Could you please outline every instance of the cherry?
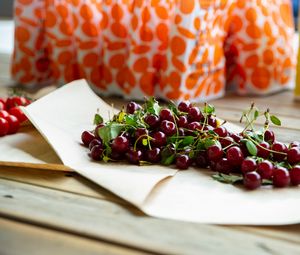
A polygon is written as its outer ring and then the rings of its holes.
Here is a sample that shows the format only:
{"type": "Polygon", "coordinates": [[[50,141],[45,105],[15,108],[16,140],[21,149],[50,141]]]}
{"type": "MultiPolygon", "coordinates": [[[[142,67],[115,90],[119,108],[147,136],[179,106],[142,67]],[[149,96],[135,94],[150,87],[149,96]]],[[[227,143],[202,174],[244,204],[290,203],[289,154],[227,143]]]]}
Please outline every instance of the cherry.
{"type": "Polygon", "coordinates": [[[161,150],[158,148],[156,147],[150,150],[147,150],[146,155],[148,161],[152,163],[156,163],[160,162],[161,158],[161,153],[160,155],[161,150]]]}
{"type": "Polygon", "coordinates": [[[246,189],[252,190],[256,189],[261,186],[261,177],[258,173],[253,171],[254,172],[248,172],[244,175],[243,182],[244,185],[246,189]]]}
{"type": "Polygon", "coordinates": [[[183,170],[188,169],[188,166],[189,168],[191,162],[189,157],[186,155],[178,155],[176,158],[176,167],[179,169],[183,170]]]}
{"type": "Polygon", "coordinates": [[[195,162],[197,166],[203,168],[207,168],[209,164],[208,163],[207,155],[204,151],[200,151],[196,156],[195,158],[195,162]]]}
{"type": "Polygon", "coordinates": [[[218,133],[219,137],[227,137],[228,133],[227,129],[225,127],[221,126],[219,127],[213,129],[213,130],[217,135],[218,133]]]}
{"type": "Polygon", "coordinates": [[[203,119],[203,115],[202,113],[198,107],[190,107],[188,113],[188,118],[190,122],[195,121],[201,121],[202,117],[203,119]]]}
{"type": "Polygon", "coordinates": [[[186,116],[179,116],[179,117],[176,122],[178,127],[186,128],[188,124],[188,120],[186,116]]]}
{"type": "Polygon", "coordinates": [[[99,146],[103,147],[102,141],[98,139],[93,139],[89,144],[89,148],[90,152],[95,145],[99,145],[99,146]]]}
{"type": "Polygon", "coordinates": [[[166,136],[165,133],[161,132],[162,131],[158,131],[156,132],[152,135],[153,139],[151,140],[154,146],[159,147],[164,146],[167,142],[166,136]]]}
{"type": "Polygon", "coordinates": [[[121,153],[113,149],[112,150],[112,151],[110,155],[110,158],[114,160],[119,160],[123,159],[124,155],[124,153],[121,153]]]}
{"type": "Polygon", "coordinates": [[[189,130],[194,130],[192,131],[199,130],[203,127],[202,126],[199,122],[195,121],[194,121],[190,123],[189,123],[187,127],[189,130]]]}
{"type": "Polygon", "coordinates": [[[15,96],[7,98],[6,103],[6,109],[9,110],[9,109],[14,107],[17,106],[23,106],[28,104],[28,102],[24,97],[15,96]]]}
{"type": "Polygon", "coordinates": [[[96,146],[93,146],[91,150],[90,155],[92,159],[97,161],[102,159],[103,154],[103,150],[102,146],[98,145],[94,145],[96,146]]]}
{"type": "Polygon", "coordinates": [[[129,142],[128,138],[127,138],[124,136],[117,136],[112,142],[111,146],[113,150],[114,150],[121,153],[125,153],[129,148],[129,142]]]}
{"type": "Polygon", "coordinates": [[[220,138],[220,140],[219,140],[222,147],[223,148],[227,147],[234,143],[234,139],[232,137],[226,136],[228,137],[220,138]]]}
{"type": "Polygon", "coordinates": [[[217,126],[217,122],[215,117],[211,116],[209,116],[208,119],[208,124],[213,127],[216,128],[217,126]]]}
{"type": "Polygon", "coordinates": [[[242,138],[239,134],[232,133],[228,135],[233,138],[233,140],[237,143],[239,143],[242,138]]]}
{"type": "Polygon", "coordinates": [[[260,157],[267,159],[269,157],[270,153],[269,148],[270,150],[270,146],[269,143],[268,143],[264,141],[260,143],[258,147],[257,145],[257,156],[260,157]]]}
{"type": "Polygon", "coordinates": [[[171,110],[169,109],[162,109],[160,112],[160,119],[163,120],[167,120],[173,122],[174,122],[174,118],[171,110]]]}
{"type": "Polygon", "coordinates": [[[84,145],[88,147],[90,143],[94,138],[95,140],[95,136],[92,132],[88,131],[84,131],[81,136],[81,139],[84,145]]]}
{"type": "Polygon", "coordinates": [[[245,159],[244,159],[241,166],[241,170],[243,174],[247,173],[248,172],[252,172],[256,170],[257,169],[257,165],[256,161],[252,158],[247,158],[245,159]]]}
{"type": "Polygon", "coordinates": [[[237,166],[241,165],[244,159],[244,156],[241,150],[238,146],[234,146],[227,149],[226,155],[229,163],[233,166],[237,166]]]}
{"type": "Polygon", "coordinates": [[[1,111],[6,109],[6,107],[4,103],[0,101],[0,109],[1,111]]]}
{"type": "Polygon", "coordinates": [[[153,114],[149,114],[147,115],[146,115],[145,119],[144,119],[147,124],[148,124],[150,128],[154,128],[158,127],[160,122],[160,118],[157,116],[153,114]]]}
{"type": "Polygon", "coordinates": [[[287,153],[288,149],[286,145],[280,142],[274,142],[271,148],[273,149],[271,150],[276,151],[272,153],[274,154],[273,155],[274,160],[279,161],[281,161],[285,159],[286,157],[286,153],[287,153]],[[275,153],[277,152],[281,152],[279,153],[275,153]],[[285,153],[285,154],[280,154],[283,153],[285,153]]]}
{"type": "Polygon", "coordinates": [[[275,135],[273,131],[269,130],[266,130],[264,133],[264,141],[265,141],[271,144],[274,143],[275,139],[275,135]]]}
{"type": "Polygon", "coordinates": [[[143,155],[142,151],[137,149],[138,150],[135,150],[131,148],[130,148],[128,152],[126,153],[126,157],[128,161],[129,162],[133,164],[135,164],[139,165],[141,160],[142,160],[143,155]]]}
{"type": "Polygon", "coordinates": [[[8,112],[9,112],[10,115],[14,115],[19,121],[21,123],[27,120],[27,118],[25,114],[23,112],[19,107],[20,106],[17,106],[10,108],[8,112]]]}
{"type": "Polygon", "coordinates": [[[186,133],[184,129],[185,128],[180,128],[182,127],[178,128],[178,135],[181,136],[185,136],[186,134],[186,133]]]}
{"type": "Polygon", "coordinates": [[[162,131],[163,132],[168,136],[174,135],[176,132],[176,127],[174,123],[170,121],[166,120],[163,120],[161,123],[160,128],[162,131]]]}
{"type": "Polygon", "coordinates": [[[278,167],[274,170],[273,175],[273,185],[276,187],[285,187],[289,185],[290,183],[290,177],[289,173],[287,169],[283,167],[278,167]]]}
{"type": "Polygon", "coordinates": [[[192,107],[192,104],[188,101],[183,101],[179,103],[178,106],[178,110],[182,112],[188,112],[191,107],[192,107]]]}
{"type": "Polygon", "coordinates": [[[0,112],[0,116],[1,118],[5,118],[9,116],[9,113],[5,110],[1,110],[0,112]]]}
{"type": "Polygon", "coordinates": [[[1,117],[0,118],[0,137],[3,136],[4,136],[8,133],[9,129],[9,125],[7,120],[1,117]]]}
{"type": "Polygon", "coordinates": [[[207,156],[210,162],[211,161],[216,161],[220,160],[223,156],[223,151],[221,147],[217,145],[214,145],[210,146],[207,150],[207,156]]]}
{"type": "Polygon", "coordinates": [[[132,114],[137,110],[141,108],[140,105],[139,105],[135,102],[132,101],[128,103],[126,107],[126,112],[130,114],[132,114]]]}
{"type": "Polygon", "coordinates": [[[292,147],[292,148],[288,150],[287,155],[287,159],[289,163],[293,165],[299,163],[300,163],[300,147],[292,147]]]}
{"type": "Polygon", "coordinates": [[[257,171],[258,172],[262,179],[271,179],[273,175],[274,170],[274,166],[273,165],[270,161],[266,160],[263,161],[259,163],[258,162],[257,171]]]}
{"type": "Polygon", "coordinates": [[[227,158],[222,158],[216,162],[216,166],[215,167],[216,171],[221,173],[228,174],[230,173],[232,168],[230,163],[229,162],[227,158]]]}
{"type": "Polygon", "coordinates": [[[296,185],[295,186],[300,184],[300,167],[298,164],[296,167],[295,165],[292,169],[291,167],[289,174],[290,172],[291,183],[292,185],[296,185]]]}
{"type": "Polygon", "coordinates": [[[10,114],[7,118],[6,116],[7,123],[8,121],[9,127],[8,134],[15,134],[18,130],[20,126],[20,122],[19,121],[15,116],[11,115],[10,114]]]}

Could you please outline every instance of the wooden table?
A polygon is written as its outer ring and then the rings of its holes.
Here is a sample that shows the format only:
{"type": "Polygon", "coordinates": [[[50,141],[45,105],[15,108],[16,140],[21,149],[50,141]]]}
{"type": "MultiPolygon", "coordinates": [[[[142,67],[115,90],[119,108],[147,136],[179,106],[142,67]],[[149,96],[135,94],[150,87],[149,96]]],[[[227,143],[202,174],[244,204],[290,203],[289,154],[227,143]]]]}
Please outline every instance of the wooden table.
{"type": "MultiPolygon", "coordinates": [[[[271,227],[206,225],[153,218],[148,217],[131,205],[75,173],[59,171],[50,171],[34,169],[24,169],[8,167],[0,167],[0,254],[129,254],[247,254],[251,255],[268,254],[300,254],[300,224],[296,225],[271,227]]],[[[253,100],[259,108],[270,107],[271,111],[280,117],[284,127],[274,128],[279,141],[288,142],[294,140],[300,140],[300,104],[293,101],[292,92],[285,92],[267,97],[253,98],[239,97],[231,95],[213,102],[217,109],[218,116],[233,122],[238,122],[242,109],[248,107],[253,100]]]]}

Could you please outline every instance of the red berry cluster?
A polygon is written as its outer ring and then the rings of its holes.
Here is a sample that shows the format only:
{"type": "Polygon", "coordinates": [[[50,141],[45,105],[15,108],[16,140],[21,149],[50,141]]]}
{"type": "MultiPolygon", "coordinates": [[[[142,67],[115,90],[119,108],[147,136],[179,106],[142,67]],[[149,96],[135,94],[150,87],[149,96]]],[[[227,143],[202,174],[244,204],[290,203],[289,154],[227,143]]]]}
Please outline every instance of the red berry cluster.
{"type": "Polygon", "coordinates": [[[238,134],[228,131],[215,116],[215,108],[207,103],[202,109],[184,101],[177,106],[172,103],[166,107],[161,107],[153,97],[142,106],[135,102],[131,102],[111,120],[104,124],[102,117],[96,114],[95,119],[97,126],[93,131],[84,131],[81,136],[83,144],[88,147],[90,151],[89,155],[94,160],[113,161],[126,160],[130,163],[138,165],[152,163],[158,163],[166,165],[175,164],[177,168],[181,170],[188,169],[191,165],[201,168],[209,168],[217,173],[213,178],[222,182],[233,183],[240,180],[247,189],[255,189],[264,184],[271,184],[277,187],[300,184],[300,142],[293,142],[288,146],[275,140],[274,131],[269,130],[269,119],[274,123],[280,122],[276,116],[270,116],[268,111],[261,114],[252,106],[245,116],[248,122],[244,130],[238,134]],[[255,131],[252,124],[259,115],[263,115],[267,118],[264,130],[255,131]],[[254,116],[250,121],[250,113],[254,116]]]}
{"type": "Polygon", "coordinates": [[[26,97],[20,96],[13,96],[5,98],[0,98],[0,136],[4,136],[8,134],[13,134],[17,132],[20,126],[20,124],[27,120],[27,118],[24,113],[23,113],[19,107],[20,106],[25,106],[31,103],[31,100],[27,99],[26,97]]]}

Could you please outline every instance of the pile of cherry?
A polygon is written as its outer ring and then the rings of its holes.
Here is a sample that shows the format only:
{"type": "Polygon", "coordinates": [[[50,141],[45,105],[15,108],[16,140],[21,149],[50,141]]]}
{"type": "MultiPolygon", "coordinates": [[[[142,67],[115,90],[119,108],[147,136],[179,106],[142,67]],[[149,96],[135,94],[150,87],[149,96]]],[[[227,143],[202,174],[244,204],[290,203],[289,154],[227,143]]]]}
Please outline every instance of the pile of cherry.
{"type": "Polygon", "coordinates": [[[0,98],[0,137],[3,136],[16,133],[19,129],[20,125],[21,124],[28,119],[19,107],[20,106],[25,106],[31,103],[31,100],[23,96],[12,96],[10,97],[4,98],[0,98]]]}
{"type": "Polygon", "coordinates": [[[100,115],[96,113],[94,122],[96,126],[93,131],[84,131],[81,136],[83,144],[89,148],[89,156],[94,160],[101,161],[127,161],[132,164],[142,165],[147,164],[157,164],[170,165],[175,164],[178,169],[183,170],[193,166],[201,168],[209,168],[216,173],[212,177],[219,181],[227,183],[242,183],[246,189],[255,189],[263,185],[272,185],[276,187],[283,187],[300,184],[300,142],[293,142],[287,145],[276,140],[274,132],[269,129],[270,121],[280,126],[280,120],[274,116],[270,116],[269,111],[261,113],[252,105],[250,110],[242,115],[247,121],[245,129],[239,133],[232,133],[223,126],[224,123],[215,117],[215,107],[206,103],[202,109],[184,101],[176,105],[172,103],[168,106],[162,108],[154,98],[146,101],[143,106],[133,102],[128,103],[126,107],[117,114],[109,121],[105,123],[100,115]],[[254,121],[263,115],[266,119],[265,126],[260,130],[254,130],[253,125],[254,121]]]}

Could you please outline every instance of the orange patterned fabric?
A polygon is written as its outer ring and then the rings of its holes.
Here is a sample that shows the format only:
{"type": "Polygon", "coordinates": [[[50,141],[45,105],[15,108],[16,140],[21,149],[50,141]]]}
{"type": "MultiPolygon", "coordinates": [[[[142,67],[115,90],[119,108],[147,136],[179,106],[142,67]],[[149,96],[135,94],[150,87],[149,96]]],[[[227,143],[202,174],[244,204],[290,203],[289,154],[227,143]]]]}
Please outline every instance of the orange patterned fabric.
{"type": "Polygon", "coordinates": [[[293,27],[290,0],[274,0],[270,1],[252,0],[117,0],[15,0],[15,47],[12,68],[13,78],[23,84],[42,84],[55,83],[64,84],[75,79],[86,78],[94,89],[102,95],[118,95],[133,99],[140,99],[144,96],[156,96],[163,99],[201,101],[223,96],[226,84],[233,87],[241,94],[264,94],[280,90],[288,86],[293,78],[295,59],[292,47],[293,27]]]}

